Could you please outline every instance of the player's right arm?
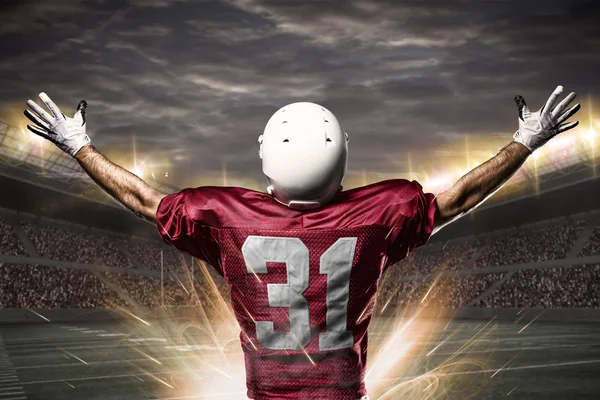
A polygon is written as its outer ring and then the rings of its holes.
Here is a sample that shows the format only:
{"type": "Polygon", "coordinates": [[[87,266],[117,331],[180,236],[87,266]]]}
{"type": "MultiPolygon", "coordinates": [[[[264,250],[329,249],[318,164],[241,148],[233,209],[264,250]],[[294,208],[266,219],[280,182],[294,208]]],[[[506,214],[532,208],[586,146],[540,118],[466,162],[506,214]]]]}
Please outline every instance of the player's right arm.
{"type": "Polygon", "coordinates": [[[30,99],[27,104],[32,111],[26,110],[24,115],[36,125],[27,125],[30,131],[52,142],[66,153],[74,157],[89,176],[105,191],[127,208],[140,217],[152,222],[156,220],[156,215],[159,203],[165,195],[160,193],[134,174],[113,163],[93,147],[90,139],[86,132],[85,113],[87,105],[85,101],[81,101],[73,118],[66,117],[51,99],[44,93],[40,93],[40,98],[50,110],[50,114],[30,99]]]}
{"type": "Polygon", "coordinates": [[[154,222],[156,218],[156,213],[160,202],[165,195],[157,191],[136,175],[108,160],[104,155],[99,152],[90,144],[81,148],[74,157],[89,176],[104,190],[123,205],[137,215],[149,221],[154,222]]]}

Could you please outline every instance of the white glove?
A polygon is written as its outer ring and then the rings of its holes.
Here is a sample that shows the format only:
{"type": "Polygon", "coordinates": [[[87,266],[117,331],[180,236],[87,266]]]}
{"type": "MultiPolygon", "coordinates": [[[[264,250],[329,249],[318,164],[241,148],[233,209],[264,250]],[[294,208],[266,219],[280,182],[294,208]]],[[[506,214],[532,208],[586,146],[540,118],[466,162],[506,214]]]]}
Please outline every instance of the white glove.
{"type": "Polygon", "coordinates": [[[89,137],[86,133],[86,126],[85,115],[87,104],[83,99],[79,104],[73,118],[66,117],[56,105],[43,91],[39,96],[51,112],[52,116],[39,106],[32,100],[27,100],[28,107],[32,109],[35,115],[28,110],[24,111],[25,116],[35,124],[34,126],[27,125],[27,128],[32,132],[52,142],[65,152],[74,157],[81,148],[92,143],[89,137]]]}
{"type": "Polygon", "coordinates": [[[527,147],[531,152],[542,146],[552,138],[558,134],[571,129],[578,125],[579,121],[567,123],[563,123],[580,109],[580,104],[577,104],[568,110],[563,112],[566,108],[575,98],[576,94],[572,92],[554,108],[554,105],[563,91],[563,86],[558,86],[551,95],[544,106],[538,111],[532,113],[527,106],[522,96],[516,96],[514,99],[519,109],[519,128],[513,136],[516,142],[520,143],[527,147]]]}

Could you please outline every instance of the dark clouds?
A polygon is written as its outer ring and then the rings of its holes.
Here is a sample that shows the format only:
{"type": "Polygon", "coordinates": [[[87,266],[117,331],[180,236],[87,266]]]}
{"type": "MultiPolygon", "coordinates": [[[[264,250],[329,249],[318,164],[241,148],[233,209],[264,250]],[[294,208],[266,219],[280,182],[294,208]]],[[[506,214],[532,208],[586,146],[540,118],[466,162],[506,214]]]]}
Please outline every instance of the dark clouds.
{"type": "Polygon", "coordinates": [[[598,93],[597,77],[600,70],[600,7],[598,1],[477,1],[392,1],[289,1],[234,0],[212,1],[134,0],[2,1],[0,20],[0,89],[1,115],[12,117],[25,100],[44,90],[67,111],[83,98],[89,101],[89,129],[98,148],[130,150],[134,133],[138,155],[159,171],[168,166],[175,184],[194,184],[197,173],[204,176],[220,171],[225,161],[232,175],[260,177],[256,140],[271,113],[291,101],[315,101],[331,108],[351,135],[350,169],[400,173],[408,169],[408,152],[414,168],[432,162],[426,155],[433,149],[454,149],[466,136],[494,151],[516,129],[513,95],[523,93],[530,104],[539,105],[558,83],[583,95],[598,93]]]}

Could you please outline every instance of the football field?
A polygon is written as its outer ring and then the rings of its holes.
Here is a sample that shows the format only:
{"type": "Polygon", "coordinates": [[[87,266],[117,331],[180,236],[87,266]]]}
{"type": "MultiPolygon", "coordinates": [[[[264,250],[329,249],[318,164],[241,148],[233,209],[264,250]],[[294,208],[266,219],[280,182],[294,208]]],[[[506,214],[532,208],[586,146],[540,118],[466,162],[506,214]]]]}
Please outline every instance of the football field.
{"type": "MultiPolygon", "coordinates": [[[[164,330],[135,329],[131,323],[115,322],[0,325],[0,400],[51,399],[93,400],[192,399],[245,399],[243,368],[238,341],[231,341],[219,351],[212,345],[207,335],[199,330],[185,332],[183,345],[180,334],[176,340],[164,330]]],[[[405,394],[388,395],[385,399],[430,399],[463,398],[469,394],[476,399],[499,399],[503,398],[556,400],[575,399],[600,399],[600,326],[588,324],[532,324],[525,329],[525,324],[494,321],[490,334],[481,334],[483,328],[490,329],[489,321],[456,321],[445,325],[437,338],[419,338],[417,333],[407,329],[402,342],[416,339],[423,350],[417,353],[408,351],[401,358],[402,368],[392,367],[376,384],[380,391],[398,384],[405,394]],[[418,377],[442,364],[451,365],[417,383],[418,377]]],[[[374,356],[391,327],[376,320],[370,333],[370,356],[374,356]]],[[[385,351],[391,353],[404,351],[395,345],[385,351]]]]}

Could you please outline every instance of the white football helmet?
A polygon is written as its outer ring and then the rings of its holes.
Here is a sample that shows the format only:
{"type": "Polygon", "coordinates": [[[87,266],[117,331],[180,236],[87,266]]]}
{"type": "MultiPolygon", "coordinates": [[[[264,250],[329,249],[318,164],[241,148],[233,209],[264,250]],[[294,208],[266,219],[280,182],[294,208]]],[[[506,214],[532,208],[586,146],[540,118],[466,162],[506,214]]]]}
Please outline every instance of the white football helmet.
{"type": "Polygon", "coordinates": [[[258,140],[260,144],[259,156],[262,160],[263,171],[268,181],[267,191],[279,202],[293,209],[313,209],[325,205],[342,189],[341,184],[346,172],[348,148],[348,136],[335,116],[328,110],[320,105],[308,102],[298,102],[282,107],[270,118],[263,133],[258,140]]]}

